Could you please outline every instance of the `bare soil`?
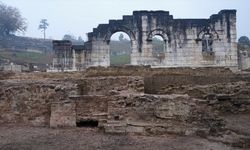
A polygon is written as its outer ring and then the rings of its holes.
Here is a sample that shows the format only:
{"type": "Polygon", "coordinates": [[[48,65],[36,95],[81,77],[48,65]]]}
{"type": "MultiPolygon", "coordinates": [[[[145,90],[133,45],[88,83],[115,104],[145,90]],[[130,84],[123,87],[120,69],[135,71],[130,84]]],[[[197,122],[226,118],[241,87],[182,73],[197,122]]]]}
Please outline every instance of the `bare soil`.
{"type": "Polygon", "coordinates": [[[178,136],[174,135],[160,136],[150,136],[128,135],[116,135],[106,134],[99,130],[95,128],[73,128],[55,129],[39,127],[13,126],[0,126],[0,149],[3,150],[167,150],[232,150],[238,149],[230,146],[219,142],[215,142],[200,138],[201,137],[178,136]]]}

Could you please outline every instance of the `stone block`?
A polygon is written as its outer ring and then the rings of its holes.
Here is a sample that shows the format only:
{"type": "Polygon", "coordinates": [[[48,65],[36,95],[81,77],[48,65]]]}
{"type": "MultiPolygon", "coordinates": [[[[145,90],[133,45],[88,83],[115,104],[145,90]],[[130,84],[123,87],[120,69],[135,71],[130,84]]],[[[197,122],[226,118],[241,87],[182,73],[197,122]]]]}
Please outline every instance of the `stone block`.
{"type": "Polygon", "coordinates": [[[144,133],[145,131],[144,127],[128,126],[126,128],[126,132],[129,133],[144,133]]]}
{"type": "Polygon", "coordinates": [[[60,101],[62,102],[52,103],[51,106],[51,110],[50,123],[50,127],[75,127],[76,125],[76,119],[75,102],[73,101],[60,101]]]}

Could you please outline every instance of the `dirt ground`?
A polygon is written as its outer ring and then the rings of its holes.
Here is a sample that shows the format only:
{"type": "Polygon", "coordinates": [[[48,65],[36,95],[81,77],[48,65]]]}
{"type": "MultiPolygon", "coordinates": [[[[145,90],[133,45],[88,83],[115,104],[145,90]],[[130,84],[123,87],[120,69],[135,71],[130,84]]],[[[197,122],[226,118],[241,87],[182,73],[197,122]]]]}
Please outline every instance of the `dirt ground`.
{"type": "Polygon", "coordinates": [[[17,127],[11,126],[0,126],[0,149],[3,150],[233,150],[238,149],[229,146],[222,143],[213,142],[199,137],[177,136],[172,135],[164,136],[150,136],[128,135],[115,135],[105,134],[101,131],[91,128],[78,128],[56,129],[37,127],[29,127],[21,126],[17,127]]]}

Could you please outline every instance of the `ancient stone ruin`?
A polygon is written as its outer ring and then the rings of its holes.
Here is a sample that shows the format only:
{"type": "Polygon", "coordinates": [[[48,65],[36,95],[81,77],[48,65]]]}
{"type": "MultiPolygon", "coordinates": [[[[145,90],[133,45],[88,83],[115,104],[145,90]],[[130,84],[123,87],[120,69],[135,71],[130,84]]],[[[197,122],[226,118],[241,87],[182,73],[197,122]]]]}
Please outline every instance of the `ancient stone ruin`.
{"type": "MultiPolygon", "coordinates": [[[[78,62],[80,65],[79,69],[91,66],[110,66],[110,48],[109,44],[111,36],[118,31],[122,31],[128,34],[131,40],[131,45],[132,49],[131,56],[131,65],[148,65],[158,67],[225,67],[233,69],[238,69],[238,64],[236,36],[236,10],[222,10],[217,14],[213,15],[208,19],[176,19],[166,11],[134,11],[132,16],[123,16],[123,19],[119,20],[110,20],[108,24],[100,24],[97,28],[93,28],[93,32],[88,33],[88,40],[80,50],[81,55],[79,57],[78,61],[76,59],[75,51],[68,47],[68,51],[72,53],[64,56],[65,60],[61,66],[65,66],[66,71],[69,64],[73,70],[76,64],[71,62],[78,62]],[[160,36],[164,39],[164,52],[158,55],[154,55],[152,51],[152,38],[157,35],[160,36]]],[[[65,52],[64,48],[58,54],[58,43],[54,41],[54,48],[56,52],[55,59],[58,60],[65,52]]],[[[64,41],[65,46],[69,45],[68,41],[64,41]]]]}
{"type": "MultiPolygon", "coordinates": [[[[249,125],[250,119],[250,72],[232,72],[238,68],[238,62],[236,40],[236,10],[222,10],[219,14],[213,15],[208,19],[175,19],[166,11],[135,11],[132,16],[124,16],[122,20],[112,20],[107,24],[101,24],[90,33],[88,33],[88,41],[83,45],[74,45],[69,41],[53,41],[53,47],[55,55],[53,61],[52,71],[63,71],[59,73],[45,73],[39,72],[25,73],[0,72],[0,125],[7,125],[35,127],[42,127],[76,129],[95,129],[105,134],[132,135],[168,136],[169,135],[185,137],[199,137],[216,143],[223,143],[229,147],[250,149],[250,129],[249,125]],[[110,37],[117,31],[122,31],[127,33],[131,39],[132,50],[131,57],[131,66],[110,67],[109,48],[110,37]],[[152,54],[152,39],[156,34],[163,37],[165,45],[163,61],[152,54]],[[75,72],[62,72],[64,71],[77,71],[75,72]]],[[[80,136],[76,135],[74,140],[80,136]]],[[[209,149],[214,148],[209,145],[209,149]]]]}
{"type": "Polygon", "coordinates": [[[83,72],[65,73],[32,73],[26,74],[0,73],[0,125],[14,124],[15,126],[19,125],[34,126],[38,127],[42,126],[55,128],[62,127],[94,127],[105,133],[135,134],[146,135],[165,135],[169,134],[185,136],[200,136],[204,138],[210,138],[212,135],[214,141],[218,141],[233,144],[239,144],[241,147],[250,148],[249,141],[250,130],[249,126],[250,100],[250,73],[232,73],[229,69],[221,68],[201,68],[197,69],[185,68],[161,68],[139,67],[127,66],[129,67],[89,68],[83,72]]]}

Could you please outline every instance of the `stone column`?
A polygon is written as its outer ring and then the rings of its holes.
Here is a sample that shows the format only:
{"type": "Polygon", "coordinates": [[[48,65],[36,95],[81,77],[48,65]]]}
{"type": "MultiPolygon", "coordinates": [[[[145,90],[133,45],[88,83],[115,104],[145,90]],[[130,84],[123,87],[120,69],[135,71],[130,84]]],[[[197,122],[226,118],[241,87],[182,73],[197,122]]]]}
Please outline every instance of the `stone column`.
{"type": "Polygon", "coordinates": [[[74,48],[73,51],[73,65],[72,70],[75,71],[76,71],[76,56],[74,48]]]}

